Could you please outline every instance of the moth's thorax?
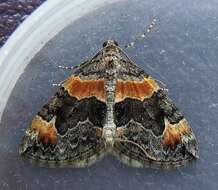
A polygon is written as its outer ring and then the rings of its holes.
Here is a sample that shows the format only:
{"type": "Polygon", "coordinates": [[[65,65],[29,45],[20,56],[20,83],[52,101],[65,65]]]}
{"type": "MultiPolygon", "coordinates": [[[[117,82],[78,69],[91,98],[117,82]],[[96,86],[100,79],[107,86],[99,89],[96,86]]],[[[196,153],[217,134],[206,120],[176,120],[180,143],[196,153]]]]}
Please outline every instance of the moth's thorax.
{"type": "Polygon", "coordinates": [[[116,43],[114,40],[107,40],[103,45],[103,49],[102,54],[103,60],[107,66],[113,66],[116,62],[117,60],[121,59],[120,50],[118,47],[117,41],[116,43]]]}
{"type": "Polygon", "coordinates": [[[102,56],[104,61],[106,62],[104,63],[111,64],[116,61],[120,59],[121,59],[121,58],[120,54],[119,49],[115,48],[117,47],[112,48],[108,47],[109,48],[105,48],[103,51],[103,56],[102,56]]]}
{"type": "Polygon", "coordinates": [[[109,51],[103,50],[103,61],[105,66],[106,76],[104,77],[109,78],[116,78],[116,76],[120,69],[120,64],[121,56],[119,51],[115,46],[115,48],[108,50],[109,51]]]}

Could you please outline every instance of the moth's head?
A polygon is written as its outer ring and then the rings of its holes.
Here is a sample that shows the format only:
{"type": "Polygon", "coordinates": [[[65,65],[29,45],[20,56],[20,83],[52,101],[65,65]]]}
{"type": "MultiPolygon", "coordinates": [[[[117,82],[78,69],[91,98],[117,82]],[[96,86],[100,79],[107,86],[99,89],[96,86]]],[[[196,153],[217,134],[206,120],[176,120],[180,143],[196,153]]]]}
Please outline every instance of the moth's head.
{"type": "Polygon", "coordinates": [[[104,47],[102,48],[113,47],[117,47],[118,45],[118,43],[114,40],[108,40],[104,42],[102,46],[104,47]]]}

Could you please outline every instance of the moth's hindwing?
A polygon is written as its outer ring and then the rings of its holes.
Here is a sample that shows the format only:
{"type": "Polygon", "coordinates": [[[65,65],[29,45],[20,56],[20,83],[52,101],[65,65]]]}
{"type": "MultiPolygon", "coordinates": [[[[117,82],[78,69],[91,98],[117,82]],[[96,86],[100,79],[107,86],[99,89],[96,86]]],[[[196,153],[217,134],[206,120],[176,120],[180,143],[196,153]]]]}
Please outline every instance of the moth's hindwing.
{"type": "Polygon", "coordinates": [[[78,76],[73,75],[67,79],[62,88],[60,88],[56,94],[52,97],[48,103],[44,105],[39,113],[33,119],[30,127],[26,131],[21,144],[20,149],[21,154],[35,163],[51,167],[70,165],[76,167],[81,167],[89,165],[93,163],[104,155],[104,145],[102,142],[102,130],[105,120],[106,110],[105,83],[104,79],[82,79],[78,76]]]}
{"type": "Polygon", "coordinates": [[[133,166],[144,167],[148,166],[160,168],[173,168],[181,166],[198,157],[198,153],[196,139],[187,121],[180,112],[168,96],[165,91],[161,89],[155,81],[150,77],[145,76],[145,77],[138,81],[134,81],[130,79],[123,80],[117,79],[116,85],[114,111],[115,122],[117,129],[117,133],[119,137],[114,146],[114,154],[124,162],[133,166]]]}

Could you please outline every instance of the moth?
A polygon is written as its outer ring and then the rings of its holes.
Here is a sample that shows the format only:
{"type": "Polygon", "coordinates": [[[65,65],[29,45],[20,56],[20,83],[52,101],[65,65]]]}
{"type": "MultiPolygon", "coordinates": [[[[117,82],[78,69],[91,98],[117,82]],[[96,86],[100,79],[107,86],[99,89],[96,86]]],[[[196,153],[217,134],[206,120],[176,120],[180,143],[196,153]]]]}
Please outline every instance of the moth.
{"type": "Polygon", "coordinates": [[[84,167],[92,164],[103,157],[107,154],[113,154],[123,162],[132,166],[140,167],[175,168],[185,165],[190,161],[198,158],[198,149],[196,139],[187,121],[168,96],[166,90],[162,89],[155,80],[130,60],[124,52],[114,40],[108,40],[103,43],[103,48],[93,57],[89,60],[73,68],[72,73],[63,83],[56,93],[41,109],[33,119],[30,125],[27,129],[22,140],[19,151],[22,156],[38,164],[52,167],[63,166],[84,167]]]}

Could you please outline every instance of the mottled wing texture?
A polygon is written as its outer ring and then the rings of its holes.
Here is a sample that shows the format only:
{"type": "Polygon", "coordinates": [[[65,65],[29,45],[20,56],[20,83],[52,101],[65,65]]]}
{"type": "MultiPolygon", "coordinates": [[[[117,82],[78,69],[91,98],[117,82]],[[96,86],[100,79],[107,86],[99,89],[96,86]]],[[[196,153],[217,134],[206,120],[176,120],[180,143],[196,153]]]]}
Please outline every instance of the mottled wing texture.
{"type": "Polygon", "coordinates": [[[124,75],[121,70],[116,81],[115,99],[114,108],[114,118],[119,139],[114,143],[114,154],[124,162],[130,165],[141,167],[170,168],[174,168],[182,166],[188,162],[198,157],[197,143],[194,135],[188,123],[181,113],[174,104],[165,91],[160,88],[154,79],[140,71],[140,69],[135,69],[135,73],[127,68],[124,75]]]}
{"type": "Polygon", "coordinates": [[[54,96],[52,96],[48,103],[44,105],[38,113],[33,119],[30,126],[26,131],[20,147],[20,154],[26,158],[30,159],[34,163],[45,166],[53,167],[69,165],[75,167],[81,167],[90,165],[103,156],[105,151],[104,143],[102,141],[102,130],[105,119],[106,112],[105,93],[105,81],[98,73],[100,69],[94,67],[99,60],[96,58],[88,62],[76,67],[73,71],[73,73],[65,82],[62,88],[60,88],[54,96]],[[92,74],[86,77],[87,70],[92,70],[92,74]]]}
{"type": "Polygon", "coordinates": [[[80,167],[87,166],[104,156],[105,153],[112,153],[124,162],[133,166],[165,168],[176,168],[184,165],[190,161],[198,157],[197,143],[194,135],[187,121],[168,96],[165,90],[161,89],[154,79],[147,74],[130,60],[122,50],[117,45],[114,40],[109,40],[103,44],[103,49],[96,54],[92,59],[74,68],[71,75],[48,103],[44,105],[37,115],[34,117],[30,126],[26,131],[20,147],[20,153],[36,163],[49,166],[61,166],[68,165],[76,167],[80,167]]]}

